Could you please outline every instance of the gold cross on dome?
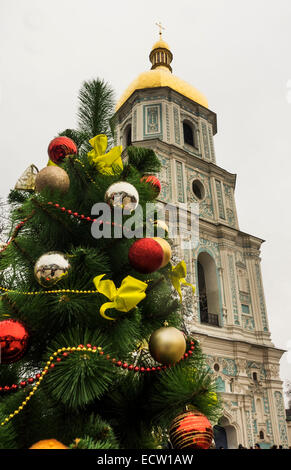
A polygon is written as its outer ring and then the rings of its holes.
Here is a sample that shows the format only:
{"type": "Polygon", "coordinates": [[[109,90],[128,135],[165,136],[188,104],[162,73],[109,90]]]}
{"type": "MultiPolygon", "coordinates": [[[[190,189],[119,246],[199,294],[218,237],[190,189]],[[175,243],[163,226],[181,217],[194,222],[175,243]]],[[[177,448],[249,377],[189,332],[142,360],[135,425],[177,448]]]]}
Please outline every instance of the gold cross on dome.
{"type": "Polygon", "coordinates": [[[159,23],[155,23],[159,28],[159,30],[160,40],[162,36],[162,30],[166,30],[165,29],[162,25],[160,21],[159,23]]]}

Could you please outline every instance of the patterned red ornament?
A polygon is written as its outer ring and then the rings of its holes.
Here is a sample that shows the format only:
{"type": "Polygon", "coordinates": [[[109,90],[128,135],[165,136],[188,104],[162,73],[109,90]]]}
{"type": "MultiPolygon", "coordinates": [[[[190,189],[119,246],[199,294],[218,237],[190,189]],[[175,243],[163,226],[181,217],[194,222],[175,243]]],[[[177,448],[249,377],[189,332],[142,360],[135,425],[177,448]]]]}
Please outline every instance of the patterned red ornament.
{"type": "Polygon", "coordinates": [[[26,350],[29,336],[27,331],[22,323],[15,320],[9,319],[7,320],[0,321],[0,364],[6,363],[7,364],[15,362],[19,360],[22,356],[26,350]]]}
{"type": "Polygon", "coordinates": [[[67,137],[63,136],[55,138],[54,138],[50,143],[48,147],[48,154],[51,161],[56,164],[60,164],[64,159],[66,157],[69,155],[73,155],[77,154],[77,147],[74,141],[71,139],[67,137]]]}
{"type": "Polygon", "coordinates": [[[159,180],[156,176],[152,175],[145,175],[147,176],[143,176],[140,181],[142,182],[149,183],[153,186],[156,191],[156,192],[158,196],[161,190],[161,184],[159,180]]]}
{"type": "Polygon", "coordinates": [[[211,424],[205,415],[197,411],[189,411],[179,415],[171,423],[169,437],[174,449],[208,449],[212,443],[213,437],[213,430],[211,424]]]}
{"type": "Polygon", "coordinates": [[[163,250],[161,246],[157,241],[152,238],[142,238],[135,241],[129,250],[128,256],[130,264],[139,272],[144,274],[153,272],[160,268],[162,264],[163,260],[164,254],[163,250]]]}

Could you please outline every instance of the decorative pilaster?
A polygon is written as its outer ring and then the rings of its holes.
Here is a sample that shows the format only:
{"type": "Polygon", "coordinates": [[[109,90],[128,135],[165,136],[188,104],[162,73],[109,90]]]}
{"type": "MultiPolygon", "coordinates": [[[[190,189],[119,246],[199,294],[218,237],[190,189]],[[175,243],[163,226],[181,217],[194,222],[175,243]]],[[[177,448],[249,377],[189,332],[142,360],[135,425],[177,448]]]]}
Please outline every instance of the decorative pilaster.
{"type": "Polygon", "coordinates": [[[232,302],[232,307],[234,319],[234,324],[236,325],[240,325],[240,323],[238,307],[237,290],[235,272],[233,255],[231,254],[227,254],[228,260],[228,264],[230,279],[231,296],[232,302]]]}
{"type": "Polygon", "coordinates": [[[275,393],[274,391],[274,396],[276,407],[277,413],[278,427],[280,439],[280,443],[282,444],[284,448],[288,448],[288,439],[286,421],[284,402],[282,394],[280,391],[276,391],[275,393]]]}
{"type": "Polygon", "coordinates": [[[263,329],[264,331],[268,331],[268,327],[267,320],[265,303],[263,290],[261,278],[261,273],[260,266],[257,262],[255,265],[255,270],[257,285],[259,300],[260,309],[262,322],[263,329]]]}

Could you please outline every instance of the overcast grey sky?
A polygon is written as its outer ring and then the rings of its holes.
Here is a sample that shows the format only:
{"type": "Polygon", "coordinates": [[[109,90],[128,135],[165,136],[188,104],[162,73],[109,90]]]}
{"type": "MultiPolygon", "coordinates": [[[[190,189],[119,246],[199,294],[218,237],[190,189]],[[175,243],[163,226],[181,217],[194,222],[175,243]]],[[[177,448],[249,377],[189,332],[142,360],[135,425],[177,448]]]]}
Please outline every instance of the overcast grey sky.
{"type": "MultiPolygon", "coordinates": [[[[83,80],[101,77],[111,83],[118,98],[131,81],[142,71],[149,69],[148,55],[158,36],[155,22],[162,21],[165,27],[164,38],[170,45],[174,56],[173,73],[192,84],[208,97],[210,109],[217,113],[218,131],[215,141],[217,164],[238,175],[236,197],[240,229],[267,240],[262,246],[262,270],[272,339],[277,347],[291,350],[291,297],[290,274],[291,259],[290,238],[291,100],[291,0],[178,0],[127,0],[106,2],[95,0],[2,0],[0,4],[0,146],[1,196],[5,196],[27,166],[33,163],[40,169],[47,164],[47,144],[61,130],[75,126],[77,94],[83,80]]],[[[281,362],[281,377],[291,379],[291,351],[289,361],[286,353],[281,362]]]]}

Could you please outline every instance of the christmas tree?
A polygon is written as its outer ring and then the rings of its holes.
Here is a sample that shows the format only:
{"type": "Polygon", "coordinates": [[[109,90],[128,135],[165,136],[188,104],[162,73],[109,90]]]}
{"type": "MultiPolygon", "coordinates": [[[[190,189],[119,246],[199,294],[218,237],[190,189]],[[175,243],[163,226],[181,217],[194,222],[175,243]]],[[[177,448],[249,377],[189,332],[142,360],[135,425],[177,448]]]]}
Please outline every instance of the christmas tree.
{"type": "Polygon", "coordinates": [[[146,220],[146,204],[155,203],[160,189],[158,174],[161,164],[152,150],[131,146],[122,154],[122,148],[114,145],[114,101],[111,87],[100,79],[83,84],[79,96],[78,129],[61,132],[49,145],[49,162],[36,176],[35,191],[14,190],[10,192],[12,230],[8,244],[2,248],[0,259],[1,272],[0,335],[1,356],[0,369],[0,448],[23,449],[33,446],[41,448],[128,449],[165,448],[170,444],[175,448],[209,448],[213,437],[212,428],[221,413],[221,405],[212,376],[207,366],[198,341],[186,332],[181,311],[184,292],[195,288],[186,281],[186,267],[182,259],[178,264],[171,263],[171,241],[166,230],[163,236],[158,232],[147,238],[145,230],[150,223],[158,231],[155,212],[152,219],[146,220]],[[142,215],[134,221],[134,231],[129,223],[139,207],[142,215]],[[96,209],[97,203],[103,203],[103,213],[96,209]]]}

